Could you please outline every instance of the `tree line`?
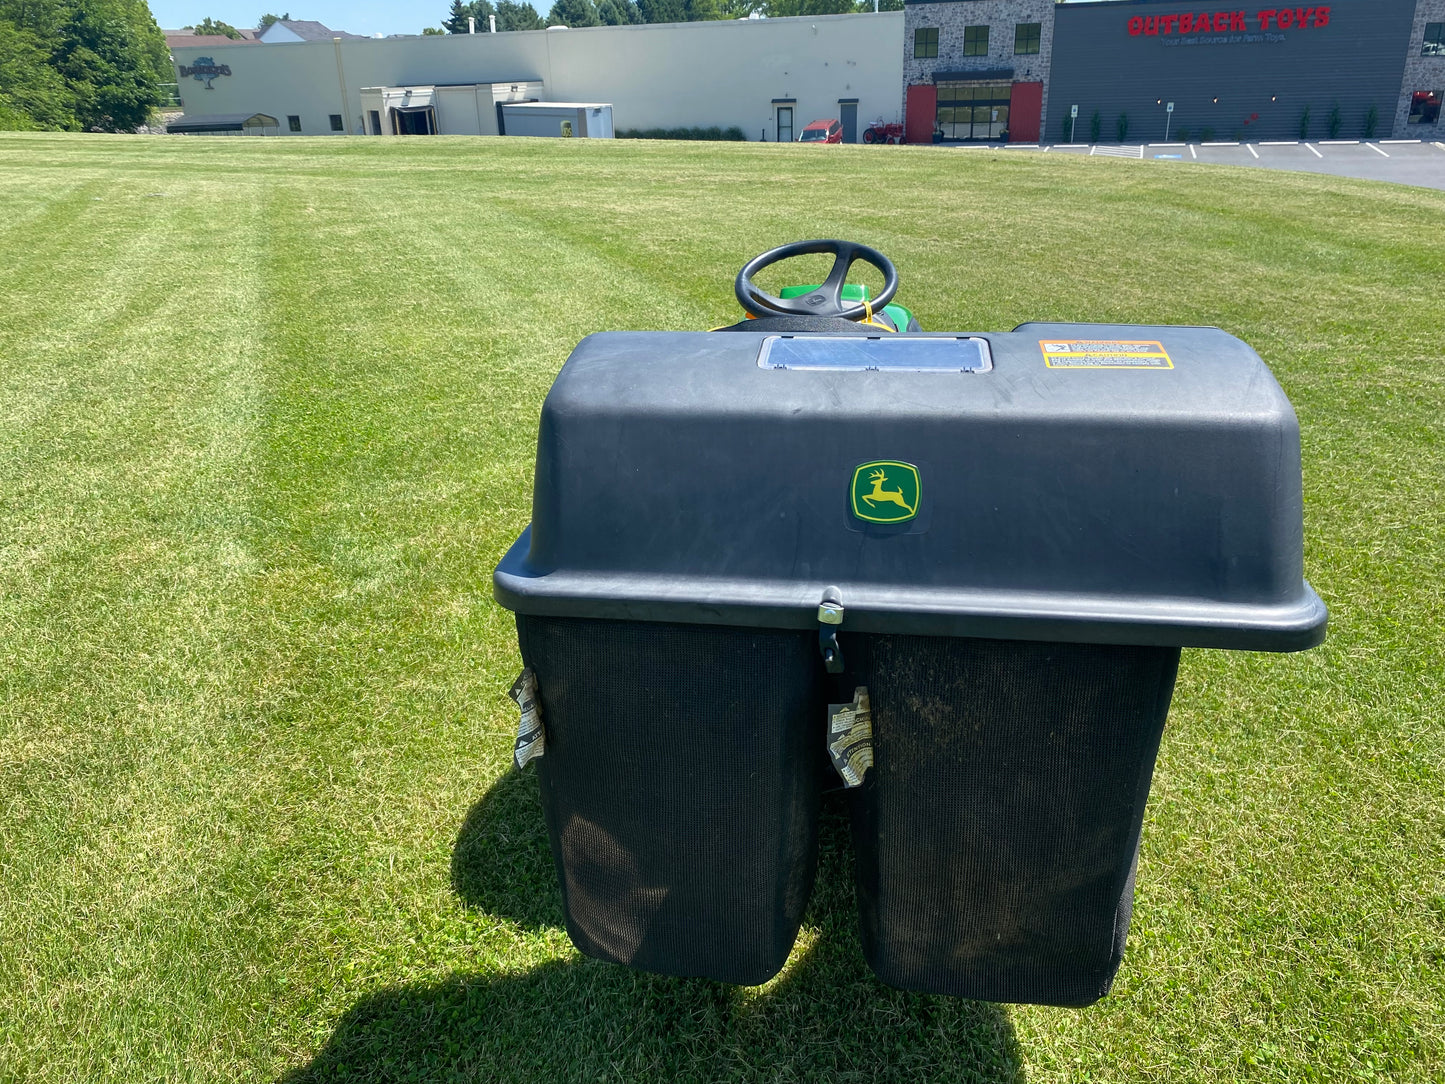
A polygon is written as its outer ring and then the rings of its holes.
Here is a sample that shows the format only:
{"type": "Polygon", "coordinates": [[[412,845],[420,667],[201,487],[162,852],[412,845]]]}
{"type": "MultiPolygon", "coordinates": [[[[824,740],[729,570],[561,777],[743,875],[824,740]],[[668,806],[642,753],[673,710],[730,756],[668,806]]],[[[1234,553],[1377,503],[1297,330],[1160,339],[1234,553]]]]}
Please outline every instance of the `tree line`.
{"type": "Polygon", "coordinates": [[[163,100],[161,85],[171,79],[171,68],[165,40],[145,0],[0,0],[0,130],[132,131],[145,122],[163,100]]]}
{"type": "MultiPolygon", "coordinates": [[[[491,15],[495,17],[498,32],[540,29],[550,25],[577,27],[739,19],[755,14],[771,17],[803,16],[874,11],[873,0],[554,0],[544,20],[532,4],[513,0],[454,0],[439,29],[428,28],[428,33],[468,34],[468,18],[473,18],[478,32],[487,32],[491,15]]],[[[879,0],[878,9],[886,11],[902,10],[904,0],[879,0]]]]}

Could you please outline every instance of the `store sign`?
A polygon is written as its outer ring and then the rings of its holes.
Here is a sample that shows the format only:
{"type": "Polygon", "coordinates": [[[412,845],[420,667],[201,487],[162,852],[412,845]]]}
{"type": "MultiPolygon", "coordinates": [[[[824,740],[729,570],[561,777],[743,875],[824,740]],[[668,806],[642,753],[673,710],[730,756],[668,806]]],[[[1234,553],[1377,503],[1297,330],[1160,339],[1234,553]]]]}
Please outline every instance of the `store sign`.
{"type": "Polygon", "coordinates": [[[212,80],[219,76],[228,76],[232,75],[231,68],[226,64],[215,65],[213,58],[207,57],[197,57],[195,65],[187,66],[179,66],[179,74],[182,79],[192,77],[205,83],[205,89],[212,89],[212,80]]]}
{"type": "Polygon", "coordinates": [[[1128,20],[1128,31],[1131,36],[1167,36],[1172,35],[1261,33],[1280,30],[1318,28],[1330,25],[1331,6],[1320,7],[1269,9],[1258,10],[1251,16],[1246,11],[1189,13],[1142,17],[1136,16],[1128,20]]]}

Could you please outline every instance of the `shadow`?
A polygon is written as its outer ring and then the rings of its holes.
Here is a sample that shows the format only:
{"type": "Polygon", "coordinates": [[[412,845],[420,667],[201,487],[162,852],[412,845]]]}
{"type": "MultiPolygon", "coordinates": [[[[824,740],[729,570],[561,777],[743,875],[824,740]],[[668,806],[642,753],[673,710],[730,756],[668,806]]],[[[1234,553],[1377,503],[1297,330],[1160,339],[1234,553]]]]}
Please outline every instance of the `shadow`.
{"type": "Polygon", "coordinates": [[[467,906],[509,920],[531,930],[564,926],[563,909],[545,824],[536,772],[509,769],[468,812],[458,833],[451,861],[451,878],[454,891],[467,906]]]}
{"type": "MultiPolygon", "coordinates": [[[[311,1063],[286,1077],[288,1084],[334,1081],[497,1081],[804,1080],[1014,1082],[1024,1079],[1013,1028],[1004,1006],[894,990],[880,983],[866,967],[859,944],[847,816],[840,796],[827,798],[820,824],[820,863],[798,950],[781,976],[762,988],[744,988],[702,980],[659,977],[583,958],[549,962],[524,975],[458,974],[438,983],[393,988],[367,996],[349,1010],[311,1063]]],[[[457,841],[452,866],[453,884],[466,904],[532,928],[562,926],[562,913],[534,777],[510,771],[467,814],[457,841]]]]}

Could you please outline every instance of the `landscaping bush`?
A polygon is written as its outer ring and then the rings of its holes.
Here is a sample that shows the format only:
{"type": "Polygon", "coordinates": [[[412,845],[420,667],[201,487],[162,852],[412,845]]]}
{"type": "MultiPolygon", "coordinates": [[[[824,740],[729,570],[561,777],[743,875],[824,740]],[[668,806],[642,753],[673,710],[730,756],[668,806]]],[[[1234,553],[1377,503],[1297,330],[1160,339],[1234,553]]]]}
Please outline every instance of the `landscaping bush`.
{"type": "Polygon", "coordinates": [[[705,127],[634,129],[617,130],[614,137],[621,139],[678,140],[701,141],[745,141],[746,137],[742,129],[735,126],[725,129],[717,126],[705,127]]]}

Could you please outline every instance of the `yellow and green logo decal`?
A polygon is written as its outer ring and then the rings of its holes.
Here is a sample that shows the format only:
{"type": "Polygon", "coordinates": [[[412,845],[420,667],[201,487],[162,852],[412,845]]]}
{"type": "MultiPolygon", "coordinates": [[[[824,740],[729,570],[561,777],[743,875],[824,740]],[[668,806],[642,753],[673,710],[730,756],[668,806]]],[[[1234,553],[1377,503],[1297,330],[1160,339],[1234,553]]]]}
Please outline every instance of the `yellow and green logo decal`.
{"type": "Polygon", "coordinates": [[[854,515],[864,521],[883,524],[904,522],[914,518],[918,511],[920,498],[920,481],[917,467],[911,464],[893,461],[876,461],[860,465],[854,472],[851,489],[851,506],[854,515]]]}

